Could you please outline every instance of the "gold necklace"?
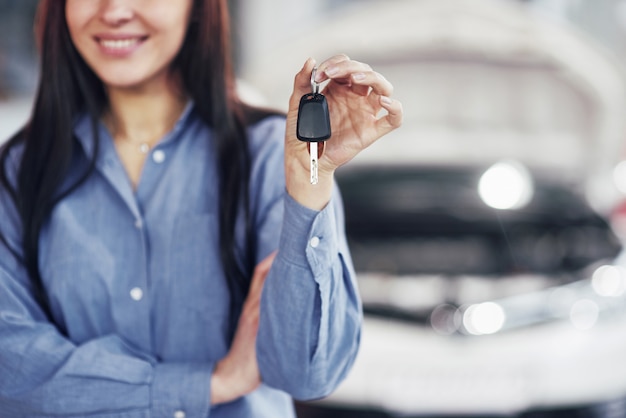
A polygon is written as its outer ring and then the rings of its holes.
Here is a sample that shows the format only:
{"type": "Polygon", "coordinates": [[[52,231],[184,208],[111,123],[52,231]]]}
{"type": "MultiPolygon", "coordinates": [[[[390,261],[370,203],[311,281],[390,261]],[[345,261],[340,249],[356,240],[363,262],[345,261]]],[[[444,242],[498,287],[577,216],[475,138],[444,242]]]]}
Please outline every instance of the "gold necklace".
{"type": "Polygon", "coordinates": [[[128,144],[137,150],[142,154],[148,154],[151,149],[152,149],[152,145],[148,142],[147,141],[137,142],[131,140],[124,137],[119,137],[118,135],[117,139],[128,144]]]}
{"type": "Polygon", "coordinates": [[[148,154],[152,147],[150,143],[146,141],[136,142],[129,139],[123,136],[119,136],[116,131],[115,126],[110,119],[105,116],[104,120],[104,124],[108,127],[111,137],[115,140],[120,140],[132,146],[142,154],[148,154]]]}
{"type": "MultiPolygon", "coordinates": [[[[131,140],[125,137],[118,136],[110,112],[106,113],[103,119],[105,125],[109,127],[109,131],[114,139],[118,139],[131,145],[135,147],[140,153],[145,155],[149,153],[153,146],[149,141],[145,141],[137,142],[131,140]]],[[[182,103],[180,110],[176,114],[176,118],[172,119],[171,125],[173,126],[180,115],[184,110],[184,106],[186,106],[186,102],[182,103]]]]}
{"type": "Polygon", "coordinates": [[[139,145],[139,150],[142,154],[146,154],[150,151],[151,147],[147,142],[141,142],[139,145]]]}

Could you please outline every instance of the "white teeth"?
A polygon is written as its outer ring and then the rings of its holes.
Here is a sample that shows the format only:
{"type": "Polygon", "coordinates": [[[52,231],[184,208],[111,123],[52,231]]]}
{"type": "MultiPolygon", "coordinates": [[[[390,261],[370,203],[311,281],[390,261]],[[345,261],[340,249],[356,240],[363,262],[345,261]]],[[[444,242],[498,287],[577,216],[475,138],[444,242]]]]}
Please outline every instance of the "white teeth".
{"type": "Polygon", "coordinates": [[[100,40],[101,46],[102,44],[105,48],[114,49],[125,49],[130,47],[138,43],[140,41],[135,38],[133,39],[108,40],[100,40]]]}

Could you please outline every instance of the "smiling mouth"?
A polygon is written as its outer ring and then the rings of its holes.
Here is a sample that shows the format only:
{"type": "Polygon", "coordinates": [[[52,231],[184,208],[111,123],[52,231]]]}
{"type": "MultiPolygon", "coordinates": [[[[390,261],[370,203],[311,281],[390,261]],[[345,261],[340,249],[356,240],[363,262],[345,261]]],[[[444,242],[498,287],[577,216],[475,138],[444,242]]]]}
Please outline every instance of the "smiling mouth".
{"type": "Polygon", "coordinates": [[[134,47],[138,45],[147,39],[147,37],[133,37],[135,38],[117,39],[107,39],[97,38],[98,43],[103,47],[109,50],[116,51],[120,51],[127,50],[134,47]]]}

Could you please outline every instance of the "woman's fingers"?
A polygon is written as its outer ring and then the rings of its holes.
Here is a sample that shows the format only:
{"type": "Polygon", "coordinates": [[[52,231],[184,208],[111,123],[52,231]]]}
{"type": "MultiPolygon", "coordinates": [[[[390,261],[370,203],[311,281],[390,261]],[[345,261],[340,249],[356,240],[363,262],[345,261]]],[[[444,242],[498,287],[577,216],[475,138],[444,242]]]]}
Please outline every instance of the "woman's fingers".
{"type": "Polygon", "coordinates": [[[387,111],[387,115],[379,119],[376,123],[376,125],[379,136],[382,136],[401,126],[403,118],[403,108],[401,102],[386,96],[380,96],[379,101],[380,105],[387,111]]]}
{"type": "Polygon", "coordinates": [[[262,287],[266,277],[270,270],[273,262],[277,254],[277,251],[274,251],[264,259],[255,267],[252,278],[250,292],[256,293],[260,291],[262,287]]]}
{"type": "Polygon", "coordinates": [[[270,254],[258,264],[255,268],[253,275],[253,281],[262,278],[264,279],[270,269],[277,254],[277,251],[275,251],[270,254]]]}
{"type": "Polygon", "coordinates": [[[374,71],[370,71],[368,72],[356,73],[352,75],[353,83],[364,86],[370,86],[374,93],[381,96],[385,96],[389,97],[393,95],[394,91],[393,85],[382,75],[374,71]]]}
{"type": "Polygon", "coordinates": [[[331,79],[340,84],[349,84],[353,86],[362,86],[367,88],[359,92],[366,91],[370,88],[377,94],[383,96],[389,96],[393,95],[393,86],[385,77],[373,70],[369,65],[356,61],[350,60],[345,56],[345,60],[326,60],[319,68],[317,77],[320,82],[327,79],[331,79]]]}
{"type": "Polygon", "coordinates": [[[383,75],[371,69],[369,65],[356,61],[350,60],[344,55],[342,56],[337,56],[325,61],[320,67],[326,76],[340,84],[349,84],[352,91],[356,94],[367,98],[367,100],[372,109],[376,112],[382,108],[388,111],[386,115],[377,120],[376,125],[377,137],[382,136],[401,126],[403,115],[402,103],[390,97],[394,94],[394,87],[383,75]]]}
{"type": "Polygon", "coordinates": [[[255,268],[251,282],[249,291],[244,306],[244,310],[256,310],[260,302],[260,298],[265,280],[271,268],[273,262],[277,254],[277,251],[275,251],[261,261],[255,268]]]}
{"type": "MultiPolygon", "coordinates": [[[[393,85],[382,75],[372,70],[369,65],[356,61],[350,60],[348,56],[344,55],[336,55],[320,64],[317,71],[315,81],[321,83],[330,79],[339,84],[346,85],[350,85],[355,93],[362,96],[366,96],[373,92],[380,96],[385,96],[389,97],[393,95],[393,85]]],[[[294,85],[294,92],[291,98],[290,107],[294,108],[298,106],[300,97],[311,92],[311,74],[316,62],[313,58],[309,58],[295,78],[294,85]]]]}
{"type": "Polygon", "coordinates": [[[329,68],[333,68],[342,63],[346,62],[350,62],[350,58],[344,54],[340,54],[332,57],[324,61],[318,66],[318,70],[317,72],[315,81],[319,83],[326,81],[330,78],[326,72],[329,68]]]}
{"type": "MultiPolygon", "coordinates": [[[[386,78],[374,70],[367,64],[352,60],[347,55],[337,55],[319,63],[314,82],[327,83],[321,92],[327,97],[334,137],[328,144],[324,144],[324,158],[320,158],[320,167],[326,172],[330,172],[349,161],[362,150],[381,137],[399,127],[402,122],[402,106],[400,102],[392,98],[394,87],[386,78]]],[[[309,161],[305,160],[306,152],[306,144],[296,140],[297,115],[301,96],[311,92],[311,74],[317,62],[309,58],[295,78],[293,92],[287,117],[287,134],[286,161],[297,161],[297,172],[303,175],[309,168],[309,161]]],[[[296,193],[289,186],[290,193],[296,193]]]]}

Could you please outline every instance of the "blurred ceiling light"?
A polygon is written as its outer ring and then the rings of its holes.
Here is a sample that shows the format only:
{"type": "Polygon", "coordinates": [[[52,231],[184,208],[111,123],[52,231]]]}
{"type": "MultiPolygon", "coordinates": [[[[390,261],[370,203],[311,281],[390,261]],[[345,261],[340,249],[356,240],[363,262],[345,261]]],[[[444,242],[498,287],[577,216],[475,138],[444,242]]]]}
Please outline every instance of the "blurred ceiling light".
{"type": "Polygon", "coordinates": [[[482,335],[493,334],[501,330],[506,320],[506,314],[501,306],[493,302],[487,302],[469,306],[465,311],[463,317],[463,324],[468,333],[475,335],[482,335]]]}
{"type": "Polygon", "coordinates": [[[600,310],[598,306],[594,301],[587,299],[576,301],[570,311],[570,319],[575,328],[582,330],[589,330],[595,325],[598,319],[600,310]]]}
{"type": "Polygon", "coordinates": [[[613,170],[613,180],[616,187],[621,193],[626,194],[626,161],[622,161],[617,164],[613,170]]]}
{"type": "Polygon", "coordinates": [[[480,178],[478,189],[481,199],[490,207],[497,209],[507,210],[520,208],[528,204],[532,197],[534,190],[532,178],[526,167],[515,161],[503,161],[492,165],[480,178]]]}
{"type": "Polygon", "coordinates": [[[619,266],[605,265],[600,267],[593,273],[592,280],[592,286],[594,290],[598,295],[606,297],[618,297],[623,295],[626,291],[626,269],[619,266]]]}

